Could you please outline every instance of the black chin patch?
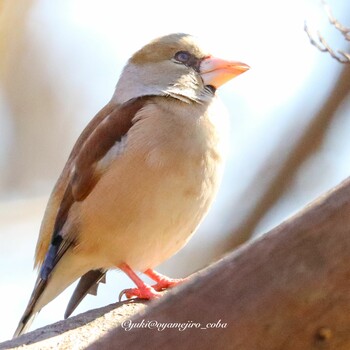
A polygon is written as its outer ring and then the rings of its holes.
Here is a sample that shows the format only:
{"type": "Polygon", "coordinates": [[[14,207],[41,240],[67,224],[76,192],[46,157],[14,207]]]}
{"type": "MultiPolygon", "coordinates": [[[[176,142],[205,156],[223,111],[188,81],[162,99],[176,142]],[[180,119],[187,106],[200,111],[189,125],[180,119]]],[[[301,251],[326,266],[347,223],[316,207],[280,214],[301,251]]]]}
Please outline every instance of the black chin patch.
{"type": "Polygon", "coordinates": [[[212,85],[206,85],[206,88],[214,95],[216,91],[216,88],[212,85]]]}

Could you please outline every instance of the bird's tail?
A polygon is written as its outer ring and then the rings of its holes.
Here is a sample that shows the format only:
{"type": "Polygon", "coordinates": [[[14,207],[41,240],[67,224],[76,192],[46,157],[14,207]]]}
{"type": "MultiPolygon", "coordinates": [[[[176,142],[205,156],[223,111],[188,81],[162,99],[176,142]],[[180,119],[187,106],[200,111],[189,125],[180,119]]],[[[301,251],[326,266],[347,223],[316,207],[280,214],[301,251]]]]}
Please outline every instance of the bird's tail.
{"type": "Polygon", "coordinates": [[[36,282],[31,296],[27,306],[24,313],[21,318],[18,325],[13,337],[16,337],[26,332],[27,329],[29,328],[35,317],[42,307],[42,305],[39,309],[39,305],[38,301],[43,294],[47,284],[50,281],[44,281],[39,276],[36,282]]]}
{"type": "Polygon", "coordinates": [[[29,328],[35,317],[45,305],[51,301],[82,275],[91,269],[86,264],[82,264],[81,260],[77,261],[77,256],[69,249],[64,255],[64,257],[60,260],[52,271],[47,280],[43,279],[39,276],[36,282],[30,299],[24,313],[20,320],[14,335],[16,337],[26,332],[28,328],[29,328]]]}

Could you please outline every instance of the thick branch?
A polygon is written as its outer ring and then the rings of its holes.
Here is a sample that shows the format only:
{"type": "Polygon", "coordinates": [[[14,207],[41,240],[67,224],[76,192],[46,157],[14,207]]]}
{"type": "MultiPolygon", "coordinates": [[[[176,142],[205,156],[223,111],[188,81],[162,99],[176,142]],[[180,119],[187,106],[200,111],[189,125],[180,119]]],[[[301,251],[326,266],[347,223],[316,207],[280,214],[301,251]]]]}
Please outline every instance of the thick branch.
{"type": "MultiPolygon", "coordinates": [[[[105,320],[112,317],[107,313],[103,319],[87,320],[87,315],[64,321],[56,329],[66,329],[60,341],[50,326],[37,331],[30,348],[35,349],[110,349],[187,349],[292,350],[307,349],[350,350],[350,178],[335,189],[318,199],[299,213],[268,233],[262,238],[246,244],[217,263],[199,273],[181,287],[177,288],[149,306],[122,326],[112,329],[107,335],[89,346],[90,341],[102,334],[106,328],[105,320]],[[187,323],[193,326],[180,331],[187,323]]],[[[28,344],[28,334],[11,342],[0,344],[0,349],[8,349],[21,344],[28,344]]],[[[118,314],[123,312],[119,303],[113,316],[119,325],[118,314]]]]}
{"type": "Polygon", "coordinates": [[[0,343],[0,350],[16,349],[37,350],[50,350],[54,349],[65,350],[69,350],[73,349],[78,350],[86,349],[87,346],[105,334],[111,329],[129,318],[136,313],[141,311],[145,306],[145,302],[140,300],[135,300],[132,302],[122,302],[109,305],[101,308],[88,311],[77,316],[71,317],[66,320],[62,321],[34,330],[19,337],[2,343],[0,343]]]}
{"type": "Polygon", "coordinates": [[[132,319],[135,324],[155,320],[160,324],[185,323],[191,321],[202,325],[213,324],[221,320],[221,324],[227,324],[226,328],[206,329],[189,328],[182,332],[177,328],[169,328],[162,331],[144,328],[127,331],[120,327],[112,331],[104,338],[92,345],[87,349],[154,349],[158,348],[175,349],[235,349],[246,350],[257,349],[261,350],[322,349],[346,350],[350,348],[350,184],[349,178],[336,189],[316,201],[301,212],[276,228],[264,237],[244,246],[201,273],[189,283],[169,294],[148,308],[145,313],[132,319]]]}

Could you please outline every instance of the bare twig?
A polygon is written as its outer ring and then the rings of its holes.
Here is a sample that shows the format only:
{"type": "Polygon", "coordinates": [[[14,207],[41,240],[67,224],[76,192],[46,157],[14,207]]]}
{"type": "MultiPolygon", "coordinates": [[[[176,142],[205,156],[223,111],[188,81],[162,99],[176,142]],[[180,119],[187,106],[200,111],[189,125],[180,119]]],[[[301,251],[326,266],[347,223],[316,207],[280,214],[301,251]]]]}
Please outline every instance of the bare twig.
{"type": "MultiPolygon", "coordinates": [[[[318,42],[314,39],[307,25],[306,20],[304,24],[304,29],[308,36],[311,44],[317,48],[322,52],[327,52],[335,59],[339,62],[346,64],[350,64],[350,54],[341,50],[334,51],[328,44],[321,34],[317,31],[318,42]]],[[[323,4],[328,17],[329,21],[343,36],[345,40],[350,41],[350,28],[343,26],[333,15],[330,6],[323,0],[323,4]]]]}
{"type": "Polygon", "coordinates": [[[344,26],[334,17],[330,7],[326,2],[326,1],[323,0],[323,4],[328,17],[330,23],[337,29],[338,29],[348,42],[349,40],[350,42],[350,28],[344,26]]]}
{"type": "Polygon", "coordinates": [[[341,63],[350,63],[350,54],[347,53],[341,50],[337,50],[337,51],[339,55],[336,54],[330,47],[327,43],[325,39],[321,36],[320,32],[317,32],[318,38],[320,42],[324,47],[324,49],[323,51],[329,52],[330,55],[341,63]]]}

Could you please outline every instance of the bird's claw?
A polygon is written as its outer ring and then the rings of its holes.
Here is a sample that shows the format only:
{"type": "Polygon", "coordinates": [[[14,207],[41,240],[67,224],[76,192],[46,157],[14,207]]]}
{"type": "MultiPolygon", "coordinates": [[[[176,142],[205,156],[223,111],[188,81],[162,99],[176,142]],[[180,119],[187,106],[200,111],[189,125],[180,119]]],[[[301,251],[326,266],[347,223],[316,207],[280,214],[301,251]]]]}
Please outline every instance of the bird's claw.
{"type": "Polygon", "coordinates": [[[118,301],[121,302],[124,295],[126,295],[126,293],[127,289],[122,290],[119,294],[118,301]]]}
{"type": "Polygon", "coordinates": [[[130,299],[134,297],[147,300],[159,298],[162,294],[157,291],[152,287],[146,285],[145,287],[141,288],[135,288],[125,289],[120,292],[119,297],[119,301],[120,303],[124,295],[128,299],[130,299]]]}

